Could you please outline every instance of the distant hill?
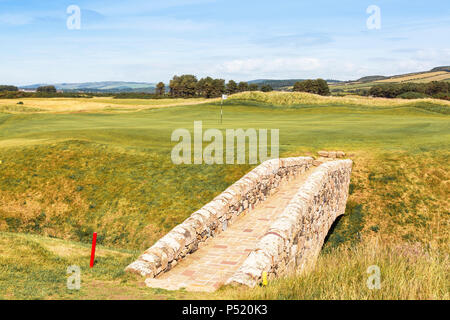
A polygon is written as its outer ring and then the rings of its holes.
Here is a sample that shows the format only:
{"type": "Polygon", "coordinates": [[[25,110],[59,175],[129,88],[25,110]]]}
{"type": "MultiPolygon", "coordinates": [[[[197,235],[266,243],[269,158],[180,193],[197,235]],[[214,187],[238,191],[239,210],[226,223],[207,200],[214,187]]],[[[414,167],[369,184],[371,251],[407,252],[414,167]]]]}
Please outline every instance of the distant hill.
{"type": "Polygon", "coordinates": [[[450,81],[450,66],[439,66],[441,67],[436,67],[428,71],[417,72],[390,76],[386,76],[376,75],[363,77],[357,80],[331,84],[330,89],[333,92],[339,94],[360,94],[368,91],[372,86],[387,83],[428,83],[434,81],[450,81]]]}
{"type": "MultiPolygon", "coordinates": [[[[370,86],[375,83],[392,82],[419,82],[442,81],[450,81],[450,66],[440,66],[434,68],[429,71],[416,72],[412,73],[389,76],[377,75],[366,76],[355,80],[344,81],[327,79],[328,84],[334,87],[338,87],[352,85],[370,86]]],[[[248,84],[269,85],[276,90],[282,90],[289,89],[297,82],[307,80],[305,79],[286,79],[282,80],[274,79],[257,79],[255,80],[248,81],[248,84]]]]}
{"type": "Polygon", "coordinates": [[[386,79],[374,81],[378,83],[383,83],[387,82],[392,83],[405,83],[409,82],[420,83],[425,83],[433,81],[446,81],[450,80],[450,72],[444,71],[430,71],[426,72],[422,72],[406,74],[402,75],[398,75],[386,78],[386,79]]]}
{"type": "Polygon", "coordinates": [[[74,83],[67,83],[45,84],[35,84],[24,86],[20,86],[21,89],[35,89],[40,86],[47,85],[54,85],[58,91],[59,90],[70,92],[76,91],[87,92],[153,92],[155,88],[156,84],[152,83],[138,82],[107,81],[106,81],[102,82],[96,82],[74,83]]]}
{"type": "Polygon", "coordinates": [[[441,67],[436,67],[428,71],[415,72],[411,73],[389,76],[373,75],[375,76],[366,76],[354,81],[348,81],[345,83],[355,83],[378,82],[426,82],[433,81],[450,80],[450,66],[439,66],[441,67]]]}
{"type": "Polygon", "coordinates": [[[366,76],[361,78],[355,81],[360,82],[368,82],[380,80],[388,79],[389,77],[377,75],[373,76],[366,76]]]}
{"type": "Polygon", "coordinates": [[[430,72],[443,71],[450,72],[450,66],[440,66],[442,67],[437,67],[430,70],[430,72]]]}

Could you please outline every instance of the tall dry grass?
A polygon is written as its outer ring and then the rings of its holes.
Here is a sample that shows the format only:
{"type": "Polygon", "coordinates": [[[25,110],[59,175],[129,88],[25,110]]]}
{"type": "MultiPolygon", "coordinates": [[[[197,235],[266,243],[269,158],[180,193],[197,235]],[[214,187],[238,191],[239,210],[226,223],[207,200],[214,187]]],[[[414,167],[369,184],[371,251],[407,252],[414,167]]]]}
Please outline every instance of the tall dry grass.
{"type": "Polygon", "coordinates": [[[375,238],[353,247],[340,247],[330,253],[320,255],[316,265],[313,270],[300,275],[292,275],[288,277],[274,280],[265,287],[258,287],[253,289],[224,287],[217,294],[223,299],[290,299],[339,299],[387,299],[391,300],[428,299],[449,299],[449,259],[448,254],[433,248],[426,248],[418,243],[413,244],[407,243],[387,244],[381,242],[375,238]],[[367,282],[372,273],[368,273],[368,268],[374,265],[380,267],[380,289],[369,289],[367,282]]]}
{"type": "Polygon", "coordinates": [[[50,113],[54,112],[59,113],[86,112],[105,112],[148,109],[155,108],[180,106],[207,103],[216,101],[219,99],[192,98],[192,99],[175,98],[159,99],[115,99],[111,97],[94,97],[92,98],[31,98],[9,99],[0,99],[0,112],[17,113],[50,113]],[[19,101],[24,104],[18,105],[19,101]]]}
{"type": "Polygon", "coordinates": [[[302,92],[274,92],[244,92],[232,95],[228,99],[235,100],[244,100],[264,103],[281,106],[308,105],[356,105],[361,106],[388,107],[411,106],[419,102],[423,102],[446,106],[450,106],[450,101],[435,99],[414,99],[410,100],[400,99],[376,98],[359,96],[347,96],[343,97],[329,96],[323,96],[302,92]]]}

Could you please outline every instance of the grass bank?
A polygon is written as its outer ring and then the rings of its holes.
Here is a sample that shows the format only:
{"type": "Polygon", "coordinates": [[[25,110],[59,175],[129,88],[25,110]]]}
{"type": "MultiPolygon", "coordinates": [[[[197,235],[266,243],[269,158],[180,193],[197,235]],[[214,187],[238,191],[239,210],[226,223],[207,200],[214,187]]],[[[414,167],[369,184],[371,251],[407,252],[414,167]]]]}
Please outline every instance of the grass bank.
{"type": "Polygon", "coordinates": [[[232,95],[229,99],[234,100],[251,101],[278,106],[302,106],[306,105],[323,106],[355,106],[378,107],[386,107],[390,108],[395,107],[414,107],[423,108],[423,106],[428,106],[437,110],[443,110],[448,114],[448,109],[450,106],[450,102],[448,101],[437,99],[414,99],[407,101],[403,99],[374,98],[359,96],[347,96],[343,97],[331,96],[323,96],[301,92],[277,92],[273,91],[268,93],[256,92],[245,92],[232,95]],[[447,108],[442,108],[443,105],[447,108]]]}

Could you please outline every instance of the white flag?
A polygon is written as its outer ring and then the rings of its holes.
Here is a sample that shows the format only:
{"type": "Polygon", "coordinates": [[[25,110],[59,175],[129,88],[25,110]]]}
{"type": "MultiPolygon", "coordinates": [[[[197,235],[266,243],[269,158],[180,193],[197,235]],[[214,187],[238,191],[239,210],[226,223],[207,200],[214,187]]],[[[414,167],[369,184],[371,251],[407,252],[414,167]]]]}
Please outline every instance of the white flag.
{"type": "Polygon", "coordinates": [[[222,97],[223,100],[225,100],[229,97],[227,95],[223,94],[222,97]]]}

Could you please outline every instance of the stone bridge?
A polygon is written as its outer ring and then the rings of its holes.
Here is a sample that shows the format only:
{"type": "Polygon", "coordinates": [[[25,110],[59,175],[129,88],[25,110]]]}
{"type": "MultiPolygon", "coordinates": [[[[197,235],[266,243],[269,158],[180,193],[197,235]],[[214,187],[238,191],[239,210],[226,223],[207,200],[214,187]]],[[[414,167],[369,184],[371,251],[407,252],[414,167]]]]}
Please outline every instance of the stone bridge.
{"type": "Polygon", "coordinates": [[[137,273],[147,278],[145,282],[150,287],[162,288],[172,290],[183,288],[193,291],[213,291],[224,284],[238,284],[253,287],[261,281],[263,273],[266,272],[269,279],[304,269],[314,265],[330,227],[338,216],[344,213],[347,199],[352,165],[352,161],[336,159],[346,155],[342,152],[331,152],[321,151],[319,160],[308,157],[300,157],[268,160],[251,171],[163,237],[126,268],[126,271],[137,273]]]}

